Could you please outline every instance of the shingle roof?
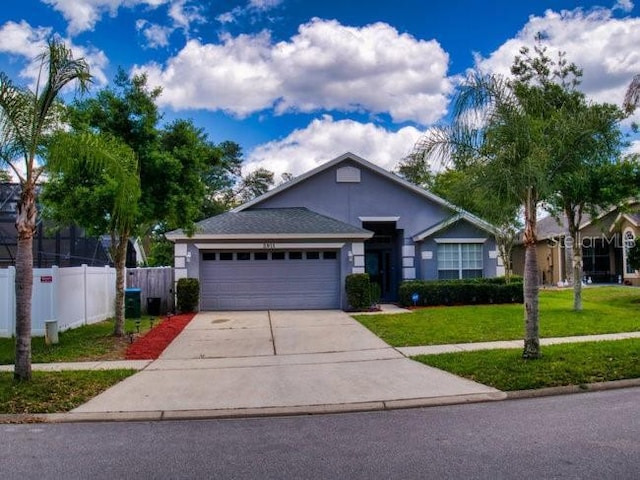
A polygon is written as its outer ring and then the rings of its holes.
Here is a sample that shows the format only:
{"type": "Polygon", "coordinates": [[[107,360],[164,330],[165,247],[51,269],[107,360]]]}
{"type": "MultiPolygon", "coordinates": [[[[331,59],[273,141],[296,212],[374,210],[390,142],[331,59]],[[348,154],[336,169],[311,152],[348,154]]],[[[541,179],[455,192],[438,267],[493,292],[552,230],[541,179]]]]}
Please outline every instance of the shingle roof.
{"type": "Polygon", "coordinates": [[[562,214],[557,218],[553,216],[549,216],[539,219],[536,226],[536,233],[539,240],[541,240],[564,235],[568,234],[568,222],[566,216],[562,214]]]}
{"type": "Polygon", "coordinates": [[[636,225],[640,225],[640,212],[632,212],[634,213],[630,213],[626,214],[627,218],[633,223],[636,225]]]}
{"type": "MultiPolygon", "coordinates": [[[[346,236],[355,235],[361,236],[371,232],[317,213],[305,208],[299,208],[268,208],[262,209],[258,208],[236,212],[227,212],[204,220],[196,224],[196,235],[232,235],[255,234],[284,234],[303,235],[342,234],[346,236]]],[[[182,230],[171,233],[182,235],[182,230]]]]}

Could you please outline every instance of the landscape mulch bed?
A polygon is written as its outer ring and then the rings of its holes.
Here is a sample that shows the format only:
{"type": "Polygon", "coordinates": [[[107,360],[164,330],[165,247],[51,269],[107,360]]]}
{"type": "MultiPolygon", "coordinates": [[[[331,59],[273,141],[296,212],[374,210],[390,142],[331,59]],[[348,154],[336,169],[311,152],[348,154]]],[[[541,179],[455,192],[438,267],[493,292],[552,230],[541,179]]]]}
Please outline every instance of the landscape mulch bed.
{"type": "Polygon", "coordinates": [[[167,316],[164,320],[143,336],[136,339],[127,349],[125,356],[127,360],[156,360],[164,350],[180,333],[193,318],[197,314],[193,313],[187,313],[171,316],[167,316]]]}

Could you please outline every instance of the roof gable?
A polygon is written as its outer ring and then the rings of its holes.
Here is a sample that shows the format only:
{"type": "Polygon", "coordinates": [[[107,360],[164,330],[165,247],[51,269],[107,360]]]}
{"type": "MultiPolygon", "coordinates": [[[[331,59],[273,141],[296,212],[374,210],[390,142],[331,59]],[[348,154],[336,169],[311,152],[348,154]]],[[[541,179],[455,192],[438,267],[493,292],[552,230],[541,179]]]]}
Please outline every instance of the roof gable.
{"type": "Polygon", "coordinates": [[[360,167],[368,170],[382,177],[396,185],[438,206],[445,208],[453,213],[461,215],[464,219],[483,230],[491,232],[495,231],[494,227],[487,222],[440,197],[427,190],[413,184],[395,174],[388,171],[350,152],[348,152],[313,169],[299,176],[286,183],[282,184],[266,193],[232,210],[232,212],[238,212],[257,207],[267,200],[277,196],[283,192],[288,190],[303,182],[344,162],[354,163],[360,167]]]}

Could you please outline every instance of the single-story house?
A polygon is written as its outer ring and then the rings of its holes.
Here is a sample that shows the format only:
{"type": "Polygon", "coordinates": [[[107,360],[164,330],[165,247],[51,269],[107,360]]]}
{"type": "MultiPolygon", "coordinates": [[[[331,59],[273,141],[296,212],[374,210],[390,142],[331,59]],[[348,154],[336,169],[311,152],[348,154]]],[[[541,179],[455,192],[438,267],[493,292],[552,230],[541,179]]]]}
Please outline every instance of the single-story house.
{"type": "MultiPolygon", "coordinates": [[[[583,266],[582,281],[586,283],[620,283],[640,285],[640,274],[628,266],[626,260],[628,248],[640,234],[640,203],[632,202],[622,207],[611,208],[594,217],[585,215],[581,224],[577,241],[582,244],[583,266]]],[[[566,283],[571,278],[572,260],[572,243],[577,240],[570,237],[565,216],[558,218],[548,216],[539,220],[537,225],[539,281],[541,285],[556,285],[566,283]]],[[[514,273],[522,275],[524,267],[524,249],[520,247],[513,250],[513,267],[514,273]]]]}
{"type": "Polygon", "coordinates": [[[189,236],[179,229],[166,235],[175,245],[175,263],[176,281],[184,277],[199,278],[201,287],[201,310],[305,309],[346,308],[345,277],[352,273],[369,273],[373,282],[379,283],[384,302],[397,300],[399,284],[404,280],[491,277],[504,273],[496,249],[492,225],[433,194],[351,153],[346,153],[228,212],[199,222],[194,235],[189,236]]]}

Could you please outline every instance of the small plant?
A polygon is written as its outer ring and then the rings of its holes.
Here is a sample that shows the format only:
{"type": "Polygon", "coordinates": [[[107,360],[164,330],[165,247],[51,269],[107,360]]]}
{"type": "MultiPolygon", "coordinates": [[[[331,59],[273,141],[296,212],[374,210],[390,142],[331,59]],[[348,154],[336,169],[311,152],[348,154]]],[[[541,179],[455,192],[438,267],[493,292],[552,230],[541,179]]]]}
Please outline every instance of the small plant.
{"type": "Polygon", "coordinates": [[[198,279],[192,278],[183,278],[178,280],[176,292],[177,296],[177,308],[179,312],[192,312],[196,311],[199,303],[199,283],[198,279]]]}
{"type": "Polygon", "coordinates": [[[350,307],[356,310],[361,310],[369,308],[371,305],[371,284],[369,275],[366,272],[361,274],[353,274],[347,275],[345,283],[347,298],[350,307]]]}

